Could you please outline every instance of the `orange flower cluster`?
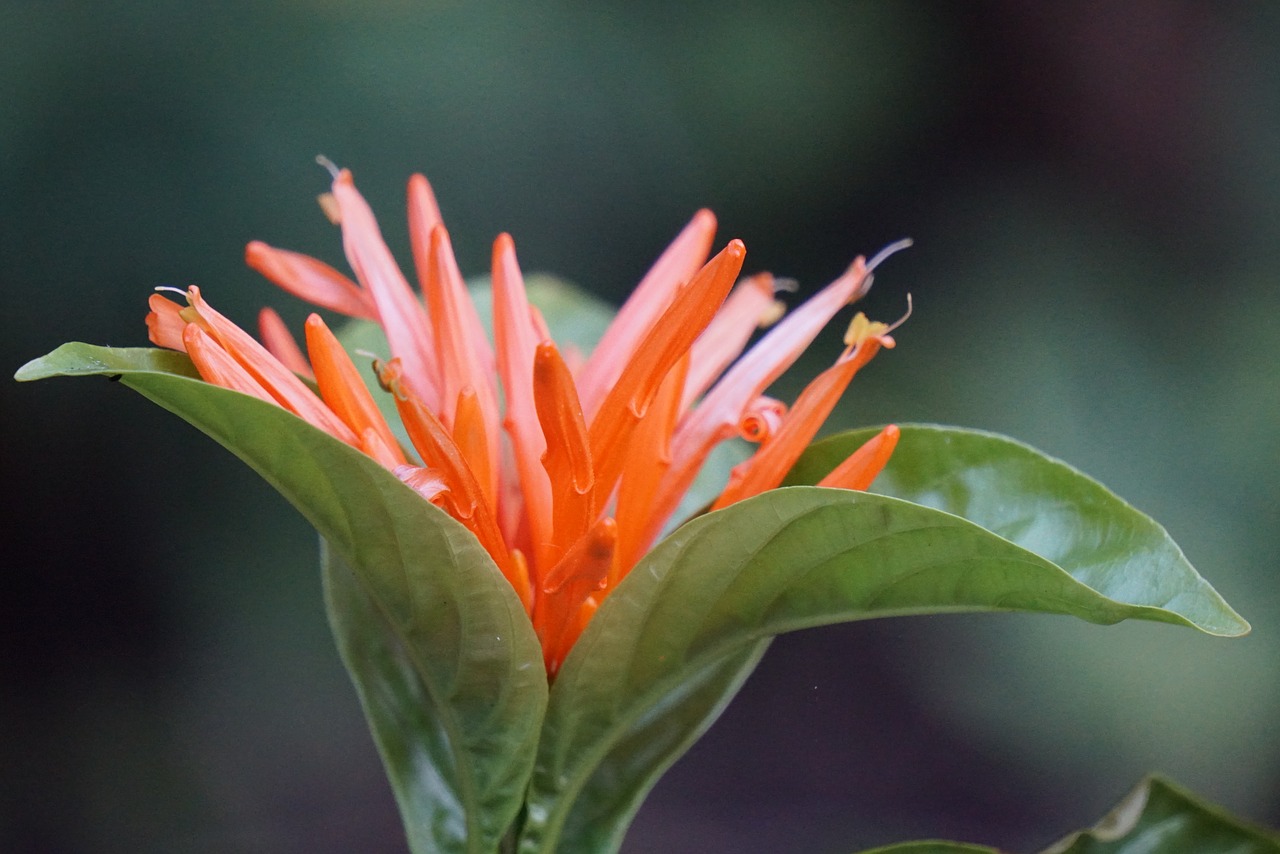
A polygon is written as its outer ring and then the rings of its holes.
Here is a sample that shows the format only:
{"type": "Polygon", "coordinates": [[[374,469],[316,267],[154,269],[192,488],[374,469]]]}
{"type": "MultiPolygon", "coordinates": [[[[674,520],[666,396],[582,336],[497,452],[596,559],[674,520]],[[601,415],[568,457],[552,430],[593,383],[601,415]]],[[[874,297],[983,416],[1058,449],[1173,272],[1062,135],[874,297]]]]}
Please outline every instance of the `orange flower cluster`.
{"type": "MultiPolygon", "coordinates": [[[[526,293],[511,237],[498,237],[492,255],[493,319],[491,344],[460,273],[431,188],[420,174],[409,180],[408,212],[412,251],[423,299],[416,296],[384,242],[373,215],[346,170],[336,171],[326,209],[339,223],[355,281],[316,259],[254,241],[247,247],[247,263],[286,290],[320,307],[381,324],[392,358],[376,366],[417,455],[401,447],[347,353],[318,314],[305,322],[306,358],[276,314],[265,308],[259,320],[265,346],[209,306],[195,286],[185,290],[186,306],[153,294],[147,321],[153,343],[188,353],[204,380],[275,403],[376,460],[475,534],[519,596],[541,641],[551,678],[599,604],[653,544],[714,447],[738,435],[758,444],[755,454],[734,469],[713,510],[776,487],[821,426],[855,373],[893,340],[890,327],[856,315],[835,364],[814,379],[790,408],[764,394],[840,308],[865,294],[874,268],[859,257],[843,275],[780,321],[774,279],[766,273],[738,280],[746,249],[738,239],[709,259],[716,219],[708,210],[698,212],[646,275],[588,358],[576,361],[560,351],[526,293]],[[769,330],[739,358],[757,328],[772,324],[769,330]],[[318,394],[298,376],[313,378],[318,394]]],[[[856,452],[819,485],[864,490],[885,465],[898,439],[891,425],[856,452]]]]}

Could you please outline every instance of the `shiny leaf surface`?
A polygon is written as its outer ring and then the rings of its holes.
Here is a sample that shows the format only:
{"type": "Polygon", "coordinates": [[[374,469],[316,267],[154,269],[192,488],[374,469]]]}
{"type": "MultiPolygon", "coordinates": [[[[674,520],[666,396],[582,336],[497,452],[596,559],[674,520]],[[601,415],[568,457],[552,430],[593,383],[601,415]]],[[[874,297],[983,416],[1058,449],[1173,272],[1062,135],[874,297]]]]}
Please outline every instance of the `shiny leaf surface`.
{"type": "Polygon", "coordinates": [[[414,851],[493,852],[520,809],[546,699],[546,681],[538,642],[514,592],[472,535],[369,458],[273,405],[193,379],[184,355],[147,350],[115,350],[72,343],[22,368],[19,379],[86,374],[110,375],[196,426],[252,466],[312,523],[326,540],[325,582],[333,628],[364,705],[389,773],[414,851]]]}
{"type": "MultiPolygon", "coordinates": [[[[1084,584],[1117,601],[1156,608],[1178,614],[1203,631],[1224,637],[1246,634],[1250,627],[1193,568],[1166,530],[1081,472],[1020,442],[987,432],[932,425],[902,425],[899,446],[871,490],[958,515],[1057,564],[1084,584]]],[[[863,428],[826,439],[808,449],[791,473],[788,483],[815,483],[877,431],[863,428]]]]}
{"type": "MultiPolygon", "coordinates": [[[[1028,611],[1071,615],[1101,624],[1134,618],[1192,626],[1219,636],[1243,634],[1249,627],[1194,570],[1160,528],[1085,476],[1018,443],[992,436],[931,428],[906,428],[887,484],[932,507],[880,495],[798,486],[778,490],[694,520],[659,545],[607,599],[566,661],[553,687],[531,793],[522,851],[615,850],[641,796],[676,756],[664,754],[659,761],[635,749],[630,733],[660,716],[669,728],[686,731],[705,728],[728,697],[677,698],[686,680],[778,633],[823,624],[884,616],[965,611],[1028,611]],[[999,534],[946,510],[969,512],[999,534]]],[[[795,478],[819,478],[871,433],[866,431],[820,445],[799,467],[795,478]]],[[[739,682],[724,679],[725,691],[736,691],[739,682]]]]}

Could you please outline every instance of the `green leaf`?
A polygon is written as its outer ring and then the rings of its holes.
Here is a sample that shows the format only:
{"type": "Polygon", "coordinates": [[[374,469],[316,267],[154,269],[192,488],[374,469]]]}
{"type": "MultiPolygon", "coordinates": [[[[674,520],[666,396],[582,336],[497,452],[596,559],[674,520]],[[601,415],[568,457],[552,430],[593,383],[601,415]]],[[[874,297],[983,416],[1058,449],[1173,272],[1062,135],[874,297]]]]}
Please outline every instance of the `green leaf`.
{"type": "MultiPolygon", "coordinates": [[[[1204,854],[1280,854],[1280,836],[1266,830],[1248,825],[1166,780],[1151,776],[1144,781],[1092,828],[1072,834],[1040,853],[1043,854],[1204,854]]],[[[859,854],[998,854],[997,849],[940,841],[925,841],[893,845],[864,851],[859,854]]]]}
{"type": "Polygon", "coordinates": [[[17,376],[26,380],[58,375],[107,374],[197,426],[253,467],[313,523],[332,551],[323,568],[334,631],[364,705],[398,799],[414,851],[493,852],[520,810],[548,693],[538,639],[513,590],[471,533],[367,457],[276,406],[193,379],[184,355],[150,350],[117,350],[72,343],[24,367],[17,376]]]}
{"type": "Polygon", "coordinates": [[[981,846],[934,840],[903,843],[862,851],[858,854],[1001,854],[997,849],[981,846]]]}
{"type": "Polygon", "coordinates": [[[188,357],[181,353],[153,348],[111,348],[75,342],[63,345],[45,356],[28,362],[16,372],[15,379],[21,382],[59,376],[77,376],[104,375],[116,380],[126,374],[154,373],[180,376],[198,379],[198,374],[188,357]]]}
{"type": "Polygon", "coordinates": [[[1280,835],[1242,823],[1219,808],[1206,803],[1168,781],[1154,776],[1144,781],[1093,828],[1071,835],[1045,850],[1042,854],[1202,854],[1280,854],[1280,835]]]}
{"type": "MultiPolygon", "coordinates": [[[[930,425],[902,425],[900,442],[888,466],[873,485],[873,490],[961,516],[1057,564],[1082,583],[1117,601],[1156,608],[1144,617],[1190,625],[1217,636],[1239,636],[1249,632],[1249,626],[1195,570],[1164,528],[1076,469],[1015,440],[986,432],[930,425]]],[[[879,430],[873,428],[846,432],[808,448],[789,476],[788,483],[815,483],[879,430]]]]}
{"type": "MultiPolygon", "coordinates": [[[[521,852],[615,851],[640,799],[677,755],[678,736],[667,736],[674,750],[658,755],[636,749],[635,730],[659,725],[688,734],[706,728],[729,698],[709,691],[682,699],[680,689],[694,675],[714,671],[774,634],[824,624],[885,616],[966,611],[1030,611],[1070,615],[1101,624],[1132,618],[1177,623],[1224,635],[1244,633],[1248,627],[1192,569],[1162,530],[1087,478],[1023,446],[990,435],[905,427],[892,484],[917,484],[911,496],[969,511],[1023,543],[1019,544],[944,510],[881,495],[797,486],[774,491],[693,520],[657,546],[604,602],[559,672],[552,690],[530,794],[521,852]],[[1070,572],[1026,547],[1031,544],[1069,565],[1070,572]],[[917,429],[927,434],[924,445],[909,438],[917,429]],[[987,451],[965,453],[971,442],[987,451]]],[[[869,431],[825,445],[817,452],[841,460],[869,431]]],[[[807,464],[801,477],[831,468],[807,464]]],[[[725,692],[736,691],[739,680],[722,679],[725,692]]]]}
{"type": "MultiPolygon", "coordinates": [[[[725,709],[764,655],[772,638],[766,636],[715,660],[683,669],[678,683],[668,685],[666,691],[646,705],[615,709],[621,716],[610,739],[597,745],[608,751],[609,759],[596,756],[586,794],[573,804],[574,786],[558,792],[554,783],[548,789],[531,791],[520,852],[586,851],[595,852],[616,851],[631,819],[661,774],[697,741],[725,709]]],[[[553,728],[544,732],[535,779],[553,780],[567,769],[591,764],[569,753],[586,743],[569,732],[553,728]]],[[[577,724],[572,710],[568,710],[562,725],[569,729],[577,724]]]]}

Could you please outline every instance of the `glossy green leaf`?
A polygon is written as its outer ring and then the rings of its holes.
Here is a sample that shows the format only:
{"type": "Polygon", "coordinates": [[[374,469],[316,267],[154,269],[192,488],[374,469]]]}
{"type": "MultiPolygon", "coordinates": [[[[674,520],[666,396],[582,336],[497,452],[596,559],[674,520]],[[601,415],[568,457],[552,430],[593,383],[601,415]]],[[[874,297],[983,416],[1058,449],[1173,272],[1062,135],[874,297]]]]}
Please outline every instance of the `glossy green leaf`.
{"type": "Polygon", "coordinates": [[[1045,850],[1042,854],[1224,854],[1280,854],[1280,835],[1244,823],[1166,780],[1154,776],[1144,781],[1093,828],[1071,835],[1045,850]]]}
{"type": "MultiPolygon", "coordinates": [[[[1237,636],[1249,632],[1249,626],[1195,570],[1164,528],[1076,469],[1013,439],[985,432],[932,425],[902,425],[900,442],[888,466],[872,486],[874,491],[959,515],[1057,564],[1081,582],[1117,601],[1159,609],[1146,617],[1191,625],[1216,636],[1237,636]]],[[[878,430],[864,428],[833,437],[809,447],[789,476],[788,483],[815,483],[878,430]]]]}
{"type": "MultiPolygon", "coordinates": [[[[880,495],[797,486],[775,491],[691,521],[658,546],[606,600],[565,662],[554,684],[535,771],[521,850],[528,853],[561,850],[614,851],[643,794],[679,753],[657,756],[634,749],[633,729],[662,719],[669,728],[686,732],[704,729],[728,698],[708,693],[682,700],[679,691],[689,677],[711,669],[777,633],[823,624],[886,616],[945,612],[1018,610],[1071,615],[1100,624],[1135,618],[1194,626],[1213,634],[1242,634],[1248,627],[1196,573],[1159,528],[1087,478],[1021,445],[981,434],[936,430],[929,434],[943,448],[981,441],[987,453],[951,458],[925,444],[920,465],[928,471],[913,495],[943,503],[930,489],[1022,541],[1021,545],[944,510],[880,495]],[[1013,458],[1015,477],[982,474],[1013,458]],[[1072,573],[1023,546],[1033,545],[1071,566],[1072,573]],[[973,469],[954,473],[939,461],[962,468],[972,459],[973,469]]],[[[907,427],[895,461],[904,483],[915,473],[915,444],[907,427]]],[[[855,448],[866,435],[837,440],[855,448]]],[[[739,683],[725,679],[727,692],[739,683]]]]}
{"type": "Polygon", "coordinates": [[[58,375],[107,374],[187,420],[247,462],[301,511],[323,536],[335,559],[325,561],[325,579],[335,635],[360,694],[402,810],[411,844],[417,852],[493,852],[518,814],[532,763],[547,692],[539,644],[515,594],[471,533],[419,496],[372,460],[276,406],[193,379],[184,355],[147,350],[116,350],[71,343],[21,369],[17,378],[26,380],[58,375]]]}

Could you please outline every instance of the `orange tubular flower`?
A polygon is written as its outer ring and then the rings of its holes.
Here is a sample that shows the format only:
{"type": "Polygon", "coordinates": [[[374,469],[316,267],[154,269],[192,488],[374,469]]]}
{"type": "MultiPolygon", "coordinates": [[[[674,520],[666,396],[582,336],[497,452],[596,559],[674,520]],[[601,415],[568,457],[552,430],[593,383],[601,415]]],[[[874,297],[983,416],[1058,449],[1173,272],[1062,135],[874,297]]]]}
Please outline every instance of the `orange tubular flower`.
{"type": "MultiPolygon", "coordinates": [[[[512,585],[541,639],[549,679],[553,676],[599,604],[653,545],[715,445],[738,435],[760,445],[755,454],[735,469],[712,510],[776,487],[818,430],[854,375],[882,349],[894,346],[890,327],[856,316],[835,364],[812,381],[790,409],[764,392],[797,358],[838,311],[867,292],[877,260],[857,259],[841,277],[781,321],[773,277],[759,273],[736,285],[746,251],[736,239],[709,260],[716,220],[700,210],[655,264],[585,362],[561,354],[526,295],[512,239],[502,234],[493,245],[493,345],[464,286],[432,189],[420,174],[409,182],[409,231],[421,295],[413,291],[382,239],[376,221],[347,171],[334,169],[333,194],[322,199],[327,213],[342,226],[344,248],[356,280],[304,255],[254,242],[245,251],[249,264],[284,289],[320,307],[379,322],[390,346],[389,359],[375,364],[381,384],[393,399],[413,448],[401,448],[348,355],[317,314],[306,321],[305,357],[274,311],[261,314],[264,347],[209,306],[195,287],[186,290],[186,307],[155,294],[147,321],[153,343],[188,352],[204,380],[277,404],[367,454],[472,531],[512,585]],[[762,326],[773,327],[743,355],[749,339],[762,326]]],[[[865,489],[889,460],[899,433],[890,425],[834,470],[820,486],[865,489]]]]}

